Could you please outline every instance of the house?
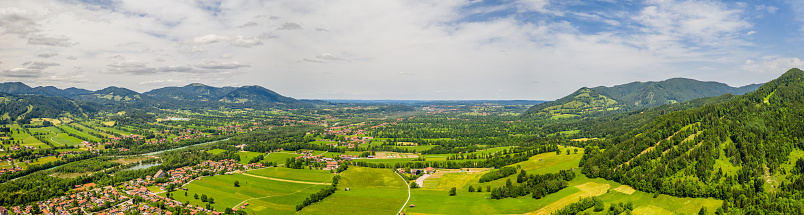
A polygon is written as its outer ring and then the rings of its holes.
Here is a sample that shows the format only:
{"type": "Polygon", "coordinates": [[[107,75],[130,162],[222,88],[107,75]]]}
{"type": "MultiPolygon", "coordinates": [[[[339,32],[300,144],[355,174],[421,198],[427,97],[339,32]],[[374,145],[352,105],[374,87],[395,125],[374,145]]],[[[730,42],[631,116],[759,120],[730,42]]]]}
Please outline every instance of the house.
{"type": "Polygon", "coordinates": [[[0,215],[9,215],[9,211],[4,207],[0,206],[0,215]]]}
{"type": "Polygon", "coordinates": [[[416,169],[411,169],[410,172],[410,174],[414,175],[418,175],[421,174],[422,170],[416,169]]]}
{"type": "Polygon", "coordinates": [[[164,171],[160,169],[153,177],[154,178],[161,178],[165,176],[165,172],[164,171]]]}
{"type": "Polygon", "coordinates": [[[434,168],[430,167],[426,167],[428,168],[425,168],[425,172],[430,173],[431,173],[435,172],[434,168]]]}
{"type": "Polygon", "coordinates": [[[339,166],[337,162],[333,161],[327,161],[326,164],[327,162],[327,167],[325,168],[330,169],[337,169],[339,166]]]}

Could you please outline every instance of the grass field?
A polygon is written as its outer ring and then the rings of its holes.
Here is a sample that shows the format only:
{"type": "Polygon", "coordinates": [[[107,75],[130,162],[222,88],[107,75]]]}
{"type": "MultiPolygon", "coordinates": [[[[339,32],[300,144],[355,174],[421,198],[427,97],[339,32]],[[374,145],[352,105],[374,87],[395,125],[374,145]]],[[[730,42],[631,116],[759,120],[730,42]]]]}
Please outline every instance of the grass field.
{"type": "Polygon", "coordinates": [[[60,159],[54,156],[47,156],[49,157],[44,157],[40,158],[36,161],[30,163],[22,162],[15,162],[16,164],[24,169],[27,169],[29,165],[43,164],[48,162],[60,160],[60,159]]]}
{"type": "MultiPolygon", "coordinates": [[[[199,205],[203,207],[207,204],[193,198],[194,194],[203,195],[214,198],[215,202],[212,206],[219,211],[223,211],[227,208],[238,206],[245,201],[249,204],[244,211],[250,214],[295,214],[295,206],[301,203],[311,194],[317,192],[326,185],[313,185],[270,180],[239,174],[232,175],[222,175],[210,177],[204,177],[185,186],[188,189],[187,196],[183,195],[185,191],[175,191],[173,195],[176,200],[183,202],[188,201],[193,205],[199,205]],[[234,187],[234,180],[240,181],[240,187],[234,187]]],[[[160,195],[165,196],[164,192],[160,195]]]]}
{"type": "Polygon", "coordinates": [[[264,155],[265,153],[258,152],[254,152],[242,151],[243,152],[238,152],[238,153],[240,157],[240,162],[238,163],[244,164],[248,164],[249,161],[255,157],[259,156],[260,155],[264,155]]]}
{"type": "Polygon", "coordinates": [[[281,167],[275,168],[266,168],[252,171],[248,171],[249,174],[273,178],[302,181],[317,182],[327,182],[331,180],[334,175],[335,174],[331,174],[329,170],[316,170],[294,169],[287,168],[281,167]]]}
{"type": "Polygon", "coordinates": [[[365,214],[395,214],[405,202],[408,196],[406,183],[398,176],[389,169],[378,169],[355,167],[351,167],[346,171],[340,174],[342,178],[337,192],[331,196],[326,198],[322,202],[305,207],[299,214],[333,214],[342,215],[365,214]],[[350,188],[350,191],[345,191],[344,188],[350,188]]]}
{"type": "Polygon", "coordinates": [[[101,140],[100,138],[90,135],[81,131],[79,131],[71,127],[67,126],[58,126],[62,129],[65,130],[65,131],[89,140],[97,142],[100,142],[101,140]]]}
{"type": "Polygon", "coordinates": [[[226,151],[225,149],[212,149],[214,150],[205,151],[214,155],[216,155],[222,153],[226,151]]]}
{"type": "Polygon", "coordinates": [[[50,138],[52,141],[57,144],[65,145],[70,146],[82,144],[83,140],[70,136],[66,133],[59,133],[55,136],[50,138]]]}
{"type": "Polygon", "coordinates": [[[301,156],[292,152],[273,152],[264,157],[264,161],[268,162],[272,162],[280,164],[285,164],[287,158],[293,158],[301,156]]]}

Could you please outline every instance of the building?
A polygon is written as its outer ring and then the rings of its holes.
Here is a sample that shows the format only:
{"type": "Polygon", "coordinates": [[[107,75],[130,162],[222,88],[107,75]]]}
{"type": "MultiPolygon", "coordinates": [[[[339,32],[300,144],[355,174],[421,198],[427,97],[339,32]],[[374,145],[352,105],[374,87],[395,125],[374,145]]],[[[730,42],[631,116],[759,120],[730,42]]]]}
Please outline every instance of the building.
{"type": "Polygon", "coordinates": [[[165,176],[165,172],[164,171],[160,169],[154,176],[153,178],[161,178],[165,176]]]}
{"type": "Polygon", "coordinates": [[[327,161],[329,162],[325,162],[327,163],[327,167],[325,168],[330,169],[337,169],[339,166],[337,162],[333,161],[327,161]]]}
{"type": "Polygon", "coordinates": [[[0,215],[9,215],[9,214],[8,210],[4,207],[0,206],[0,215]]]}

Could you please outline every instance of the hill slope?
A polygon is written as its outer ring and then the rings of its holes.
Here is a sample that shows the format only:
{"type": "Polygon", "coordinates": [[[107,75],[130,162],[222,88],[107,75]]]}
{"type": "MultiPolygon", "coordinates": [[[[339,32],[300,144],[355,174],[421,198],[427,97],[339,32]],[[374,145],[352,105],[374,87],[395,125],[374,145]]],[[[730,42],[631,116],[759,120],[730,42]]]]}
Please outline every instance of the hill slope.
{"type": "Polygon", "coordinates": [[[657,118],[646,126],[634,129],[625,134],[587,145],[580,165],[584,174],[592,178],[601,177],[630,185],[641,191],[691,197],[713,197],[726,200],[727,207],[733,214],[752,214],[761,211],[794,214],[804,211],[804,205],[800,204],[804,188],[804,161],[794,165],[804,152],[804,80],[804,71],[792,69],[778,78],[763,85],[757,90],[721,103],[670,113],[657,118]],[[600,150],[599,146],[606,146],[605,150],[600,150]]]}
{"type": "Polygon", "coordinates": [[[221,98],[227,94],[237,89],[233,87],[221,87],[221,88],[209,86],[202,84],[198,83],[194,83],[181,87],[166,87],[152,90],[145,93],[144,94],[149,96],[165,98],[169,98],[183,100],[189,100],[212,101],[217,100],[221,98]]]}
{"type": "Polygon", "coordinates": [[[718,96],[727,93],[741,95],[755,90],[760,86],[756,84],[737,88],[716,82],[704,82],[691,79],[679,78],[675,78],[657,82],[635,82],[609,87],[582,88],[566,97],[553,101],[535,105],[523,115],[527,117],[553,117],[553,118],[600,115],[609,112],[619,112],[641,108],[688,101],[698,98],[718,96]]]}
{"type": "Polygon", "coordinates": [[[245,103],[249,102],[256,103],[277,103],[290,104],[301,103],[298,100],[291,98],[283,96],[273,91],[267,89],[260,86],[243,86],[227,94],[219,100],[223,102],[240,103],[245,103]]]}

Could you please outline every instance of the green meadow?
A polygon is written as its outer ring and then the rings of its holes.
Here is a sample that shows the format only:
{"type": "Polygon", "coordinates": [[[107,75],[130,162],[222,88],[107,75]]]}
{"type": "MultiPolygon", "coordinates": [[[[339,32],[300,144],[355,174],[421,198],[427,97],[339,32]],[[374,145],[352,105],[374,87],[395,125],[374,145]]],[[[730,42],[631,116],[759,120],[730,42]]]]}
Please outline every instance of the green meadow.
{"type": "MultiPolygon", "coordinates": [[[[194,198],[195,194],[208,196],[214,198],[215,203],[211,205],[218,211],[223,211],[227,208],[237,207],[238,209],[246,203],[250,204],[243,210],[249,214],[295,214],[295,206],[301,203],[311,194],[317,192],[324,187],[329,185],[315,185],[272,180],[240,174],[236,174],[230,175],[221,175],[209,177],[204,177],[185,186],[188,189],[185,197],[185,191],[179,190],[173,192],[173,198],[184,203],[188,201],[193,205],[205,206],[207,203],[203,202],[199,199],[194,198]],[[239,181],[240,187],[234,187],[234,181],[239,181]]],[[[162,192],[161,197],[167,194],[162,192]]]]}
{"type": "Polygon", "coordinates": [[[356,167],[350,167],[347,171],[341,173],[341,181],[338,186],[339,190],[332,195],[326,198],[321,202],[305,207],[299,214],[333,214],[337,215],[368,214],[396,214],[408,198],[408,191],[406,182],[396,174],[389,169],[379,169],[356,167]],[[345,191],[344,188],[349,188],[349,191],[345,191]]]}

